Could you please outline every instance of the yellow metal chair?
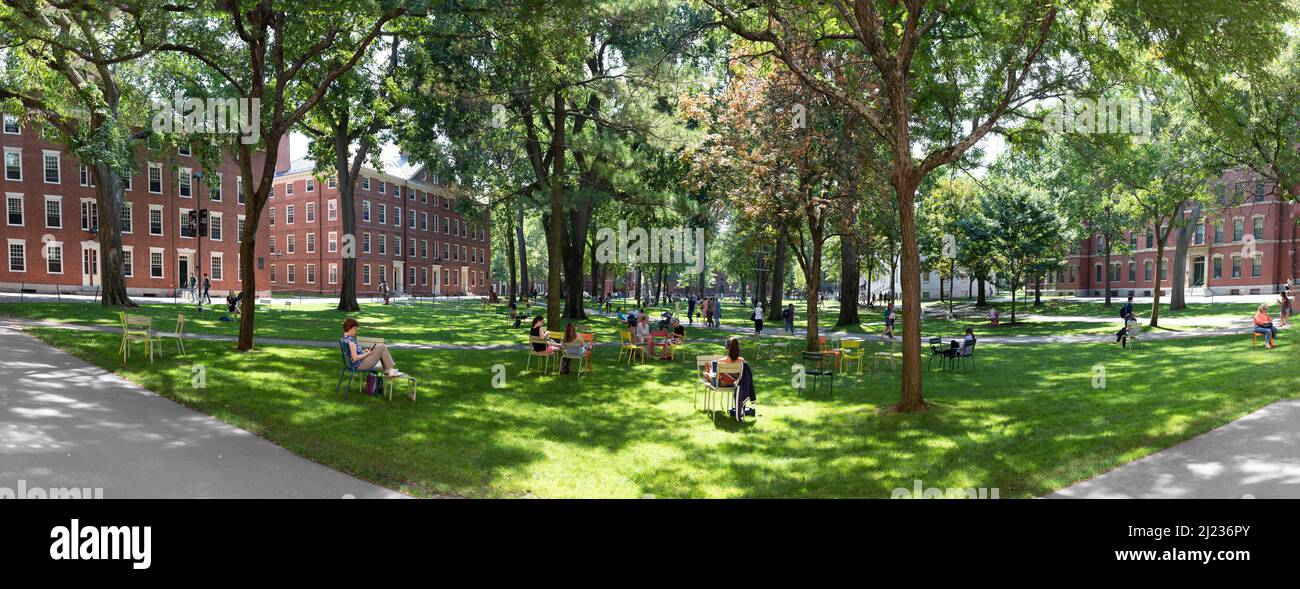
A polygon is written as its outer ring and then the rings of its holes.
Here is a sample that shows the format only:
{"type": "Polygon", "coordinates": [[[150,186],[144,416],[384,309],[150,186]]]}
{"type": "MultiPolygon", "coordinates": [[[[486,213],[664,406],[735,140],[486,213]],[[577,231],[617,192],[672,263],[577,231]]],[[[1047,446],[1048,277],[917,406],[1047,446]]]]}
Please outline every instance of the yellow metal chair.
{"type": "Polygon", "coordinates": [[[621,343],[618,361],[621,361],[625,352],[627,355],[629,366],[634,355],[640,355],[643,365],[645,362],[645,350],[643,346],[633,343],[631,332],[626,330],[619,331],[621,343]]]}
{"type": "Polygon", "coordinates": [[[879,367],[882,362],[892,368],[898,367],[898,360],[895,354],[897,347],[897,342],[894,340],[889,343],[889,350],[877,352],[873,355],[873,371],[879,367]]]}
{"type": "Polygon", "coordinates": [[[144,343],[149,353],[150,362],[153,363],[153,352],[154,336],[152,330],[150,317],[139,315],[129,315],[124,312],[119,312],[122,325],[122,337],[119,349],[124,363],[129,359],[130,343],[144,343]]]}
{"type": "Polygon", "coordinates": [[[177,321],[174,333],[177,348],[181,356],[187,354],[184,343],[184,330],[186,319],[184,314],[178,314],[177,321]]]}
{"type": "MultiPolygon", "coordinates": [[[[530,344],[540,344],[547,347],[542,351],[538,351],[530,345],[525,371],[531,370],[531,362],[534,357],[539,358],[539,365],[542,370],[542,374],[546,374],[550,369],[551,361],[556,355],[555,349],[551,347],[547,338],[538,336],[529,336],[530,344]]],[[[558,362],[556,368],[558,371],[558,362]]]]}
{"type": "Polygon", "coordinates": [[[862,341],[847,339],[842,341],[841,348],[841,353],[839,357],[840,367],[841,372],[847,372],[847,365],[856,361],[857,370],[857,374],[861,375],[865,352],[862,347],[862,341]]]}
{"type": "MultiPolygon", "coordinates": [[[[719,362],[717,366],[717,373],[712,375],[705,375],[702,379],[703,390],[706,396],[705,409],[711,416],[713,412],[713,394],[718,393],[720,409],[724,405],[727,393],[734,394],[742,373],[744,362],[728,363],[719,362]],[[723,383],[723,375],[731,376],[730,383],[723,383]]],[[[711,366],[711,362],[705,366],[711,366]]]]}

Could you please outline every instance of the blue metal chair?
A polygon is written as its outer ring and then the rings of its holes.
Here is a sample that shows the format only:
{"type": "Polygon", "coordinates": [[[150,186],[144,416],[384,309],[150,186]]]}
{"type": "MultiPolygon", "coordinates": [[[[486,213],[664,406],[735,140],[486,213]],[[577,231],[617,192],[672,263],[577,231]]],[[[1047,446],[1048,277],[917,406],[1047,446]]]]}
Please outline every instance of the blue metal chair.
{"type": "Polygon", "coordinates": [[[336,387],[336,395],[338,394],[341,386],[344,400],[347,400],[347,395],[354,377],[359,374],[378,374],[376,370],[361,371],[353,369],[349,360],[349,354],[346,342],[339,340],[340,352],[340,356],[342,363],[342,369],[336,387]],[[346,385],[342,382],[345,375],[348,377],[346,385]]]}

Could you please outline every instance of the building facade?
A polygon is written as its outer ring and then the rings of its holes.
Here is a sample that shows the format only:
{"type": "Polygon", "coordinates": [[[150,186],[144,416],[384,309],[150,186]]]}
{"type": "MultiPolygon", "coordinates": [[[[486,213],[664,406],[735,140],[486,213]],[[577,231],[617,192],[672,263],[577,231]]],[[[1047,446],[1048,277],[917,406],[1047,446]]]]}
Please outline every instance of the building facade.
{"type": "MultiPolygon", "coordinates": [[[[236,160],[227,156],[215,170],[204,169],[187,147],[158,149],[143,144],[137,153],[138,167],[124,183],[125,202],[120,214],[123,235],[125,284],[131,296],[170,297],[183,287],[191,272],[201,281],[206,272],[211,278],[213,296],[244,290],[239,272],[240,246],[245,219],[244,192],[236,160]],[[209,209],[209,235],[203,238],[181,235],[190,210],[209,209]]],[[[0,229],[6,248],[5,262],[0,268],[0,290],[94,294],[101,284],[101,253],[96,232],[100,214],[96,201],[93,174],[60,144],[46,140],[38,127],[26,125],[16,117],[4,115],[0,138],[4,170],[0,182],[6,202],[6,219],[0,229]]],[[[257,255],[257,289],[265,292],[268,277],[265,255],[257,255]]],[[[260,227],[256,236],[260,252],[268,233],[260,227]]]]}
{"type": "Polygon", "coordinates": [[[288,162],[288,144],[282,146],[276,181],[264,216],[269,230],[269,285],[274,291],[334,295],[340,291],[344,255],[355,254],[357,294],[376,295],[382,282],[394,293],[420,295],[486,295],[494,288],[490,282],[491,238],[487,219],[466,219],[456,208],[455,199],[465,197],[422,166],[413,165],[403,157],[381,172],[367,166],[360,169],[354,196],[355,237],[344,234],[338,183],[334,174],[322,179],[315,176],[313,160],[301,159],[288,162]]]}
{"type": "MultiPolygon", "coordinates": [[[[1109,272],[1111,295],[1153,296],[1157,286],[1166,296],[1175,279],[1181,281],[1191,295],[1255,295],[1276,293],[1289,280],[1300,276],[1300,258],[1298,254],[1300,203],[1286,203],[1278,186],[1261,180],[1245,169],[1227,171],[1216,185],[1218,204],[1204,210],[1193,228],[1184,276],[1171,276],[1178,230],[1169,232],[1162,258],[1158,263],[1154,231],[1150,228],[1125,232],[1128,254],[1112,255],[1107,269],[1104,238],[1094,235],[1074,247],[1059,271],[1048,277],[1046,287],[1054,287],[1058,293],[1082,296],[1103,296],[1109,272]]],[[[1184,211],[1184,218],[1190,219],[1190,211],[1184,211]]]]}

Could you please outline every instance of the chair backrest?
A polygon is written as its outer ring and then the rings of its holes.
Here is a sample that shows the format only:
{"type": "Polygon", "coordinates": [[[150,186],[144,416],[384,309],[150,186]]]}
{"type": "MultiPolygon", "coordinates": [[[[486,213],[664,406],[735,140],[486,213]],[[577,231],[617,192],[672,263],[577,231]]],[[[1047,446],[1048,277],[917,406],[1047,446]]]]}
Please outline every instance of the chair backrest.
{"type": "Polygon", "coordinates": [[[719,362],[717,370],[718,374],[740,375],[743,371],[744,362],[725,363],[719,362]]]}
{"type": "Polygon", "coordinates": [[[347,342],[342,339],[339,340],[340,357],[343,364],[346,369],[351,369],[350,355],[347,342]]]}
{"type": "Polygon", "coordinates": [[[965,357],[972,356],[977,342],[970,342],[969,345],[964,345],[961,349],[961,355],[965,357]]]}
{"type": "Polygon", "coordinates": [[[549,340],[545,337],[539,336],[530,336],[529,339],[530,343],[535,344],[542,344],[544,345],[549,344],[549,340]]]}
{"type": "Polygon", "coordinates": [[[927,341],[931,345],[938,345],[943,343],[943,341],[941,337],[932,337],[927,341]]]}
{"type": "Polygon", "coordinates": [[[175,332],[176,335],[180,335],[183,331],[185,323],[185,314],[178,314],[175,332]]]}
{"type": "Polygon", "coordinates": [[[151,318],[148,316],[123,314],[124,329],[128,332],[147,332],[151,330],[151,318]]]}
{"type": "Polygon", "coordinates": [[[822,362],[823,354],[819,352],[812,352],[804,351],[801,353],[803,359],[809,361],[818,362],[822,362]]]}
{"type": "Polygon", "coordinates": [[[841,343],[842,348],[849,350],[856,350],[860,349],[862,343],[860,340],[850,339],[844,339],[841,343]]]}
{"type": "Polygon", "coordinates": [[[630,331],[626,330],[622,330],[619,332],[621,344],[631,344],[632,340],[630,331]]]}
{"type": "Polygon", "coordinates": [[[581,332],[577,335],[586,343],[592,343],[594,340],[594,334],[590,332],[581,332]]]}

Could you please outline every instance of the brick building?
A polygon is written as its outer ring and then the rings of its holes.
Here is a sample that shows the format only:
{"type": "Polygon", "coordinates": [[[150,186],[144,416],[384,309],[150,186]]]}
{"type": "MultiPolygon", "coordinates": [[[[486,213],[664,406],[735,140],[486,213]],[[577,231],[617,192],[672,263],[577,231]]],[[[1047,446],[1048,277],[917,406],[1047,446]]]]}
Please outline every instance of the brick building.
{"type": "MultiPolygon", "coordinates": [[[[121,214],[127,291],[134,296],[172,296],[191,272],[211,275],[213,296],[242,289],[238,265],[245,210],[242,185],[234,158],[226,158],[216,170],[203,170],[188,149],[153,149],[144,145],[137,151],[137,168],[125,184],[125,203],[121,214]],[[210,235],[202,239],[180,235],[189,210],[206,207],[210,212],[210,235]]],[[[93,175],[59,144],[46,140],[39,128],[23,124],[18,118],[5,114],[0,134],[4,170],[0,180],[6,203],[6,219],[0,228],[6,247],[5,261],[0,268],[0,289],[94,294],[100,285],[101,254],[95,231],[100,213],[96,203],[93,175]]],[[[267,286],[266,260],[260,253],[256,262],[259,289],[267,286]]],[[[258,228],[259,251],[266,240],[266,230],[258,228]]]]}
{"type": "MultiPolygon", "coordinates": [[[[1157,279],[1166,296],[1174,278],[1182,281],[1191,294],[1243,295],[1276,293],[1288,279],[1300,277],[1300,257],[1296,254],[1300,236],[1300,203],[1287,203],[1277,185],[1263,181],[1247,170],[1235,169],[1225,173],[1216,184],[1218,204],[1203,211],[1199,222],[1195,227],[1188,253],[1187,271],[1183,277],[1170,277],[1176,242],[1175,230],[1167,240],[1162,264],[1155,264],[1156,252],[1153,232],[1149,227],[1128,232],[1124,235],[1132,255],[1112,255],[1109,269],[1112,295],[1152,296],[1157,279]]],[[[1094,235],[1072,249],[1060,271],[1049,277],[1045,288],[1055,287],[1058,292],[1089,296],[1104,296],[1106,274],[1103,238],[1094,235]]]]}
{"type": "MultiPolygon", "coordinates": [[[[385,172],[364,166],[359,173],[354,205],[357,233],[352,242],[357,261],[357,293],[376,294],[382,281],[394,292],[410,294],[485,295],[493,288],[490,282],[491,241],[488,223],[466,219],[455,209],[457,190],[423,167],[402,157],[385,165],[385,172]]],[[[312,159],[290,160],[288,139],[281,146],[276,179],[265,217],[270,233],[269,283],[273,290],[331,295],[339,293],[345,240],[336,177],[316,178],[312,159]]]]}

